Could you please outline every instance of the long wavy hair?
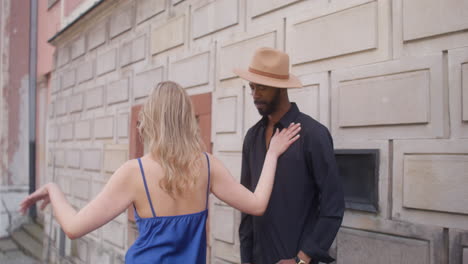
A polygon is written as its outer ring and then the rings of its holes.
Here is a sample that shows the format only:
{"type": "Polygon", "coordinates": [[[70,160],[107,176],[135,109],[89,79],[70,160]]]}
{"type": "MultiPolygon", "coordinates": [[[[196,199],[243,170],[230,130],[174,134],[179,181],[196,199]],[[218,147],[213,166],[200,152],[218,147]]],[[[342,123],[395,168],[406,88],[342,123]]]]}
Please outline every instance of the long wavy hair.
{"type": "Polygon", "coordinates": [[[183,195],[185,191],[192,189],[195,185],[200,172],[201,164],[201,154],[203,147],[199,128],[191,100],[185,90],[177,83],[170,81],[166,81],[157,84],[153,89],[149,97],[144,104],[139,114],[139,120],[138,129],[144,140],[148,140],[151,154],[159,161],[165,174],[159,184],[160,187],[173,197],[176,195],[183,195]]]}

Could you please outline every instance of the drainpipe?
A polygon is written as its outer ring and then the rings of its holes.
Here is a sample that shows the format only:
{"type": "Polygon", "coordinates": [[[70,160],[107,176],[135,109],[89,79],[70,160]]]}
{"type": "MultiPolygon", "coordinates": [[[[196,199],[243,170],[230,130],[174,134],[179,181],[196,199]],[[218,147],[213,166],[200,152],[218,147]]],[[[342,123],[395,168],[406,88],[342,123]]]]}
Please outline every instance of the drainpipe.
{"type": "MultiPolygon", "coordinates": [[[[35,192],[36,187],[36,93],[37,71],[37,32],[38,0],[30,0],[30,24],[29,63],[29,193],[35,192]]],[[[31,218],[34,220],[37,215],[36,206],[34,205],[29,212],[31,218]]]]}

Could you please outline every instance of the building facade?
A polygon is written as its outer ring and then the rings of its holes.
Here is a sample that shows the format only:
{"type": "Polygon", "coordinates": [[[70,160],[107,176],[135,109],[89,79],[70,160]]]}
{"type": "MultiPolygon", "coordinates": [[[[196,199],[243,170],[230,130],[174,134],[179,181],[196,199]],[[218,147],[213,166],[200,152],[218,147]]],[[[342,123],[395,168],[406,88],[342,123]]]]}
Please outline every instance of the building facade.
{"type": "MultiPolygon", "coordinates": [[[[45,92],[43,96],[44,128],[44,162],[38,160],[38,167],[43,166],[40,182],[55,181],[61,186],[74,206],[80,208],[94,197],[121,163],[144,153],[144,145],[138,141],[135,126],[138,111],[153,85],[164,80],[173,80],[185,87],[195,102],[205,141],[213,153],[223,161],[236,179],[240,178],[242,140],[248,129],[260,119],[250,97],[248,85],[230,71],[236,67],[247,67],[255,49],[264,45],[289,52],[293,73],[300,77],[305,88],[290,91],[291,100],[297,102],[300,109],[328,127],[332,134],[346,190],[347,208],[342,227],[331,250],[338,263],[383,263],[460,264],[468,263],[468,19],[468,3],[463,0],[215,0],[168,0],[50,1],[43,11],[54,23],[48,38],[55,48],[50,70],[43,70],[45,92]]],[[[85,237],[74,241],[67,240],[54,221],[50,230],[50,210],[43,214],[46,231],[54,242],[44,248],[51,261],[67,260],[72,263],[123,263],[124,254],[136,235],[131,213],[126,213],[85,237]]],[[[240,263],[238,231],[240,213],[214,197],[210,197],[209,258],[210,263],[240,263]]]]}
{"type": "Polygon", "coordinates": [[[16,212],[19,201],[28,193],[29,187],[29,128],[29,92],[30,76],[29,72],[30,60],[29,52],[30,28],[29,20],[30,14],[30,7],[28,2],[23,4],[18,1],[5,0],[0,3],[0,237],[7,236],[9,232],[23,222],[24,218],[16,212]]]}

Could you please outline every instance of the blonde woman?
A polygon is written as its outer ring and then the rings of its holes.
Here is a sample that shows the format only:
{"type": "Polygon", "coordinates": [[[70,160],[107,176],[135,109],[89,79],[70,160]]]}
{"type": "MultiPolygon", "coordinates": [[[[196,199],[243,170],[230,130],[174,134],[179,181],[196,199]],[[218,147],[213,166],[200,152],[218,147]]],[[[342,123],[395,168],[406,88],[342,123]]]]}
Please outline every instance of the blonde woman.
{"type": "Polygon", "coordinates": [[[28,196],[20,205],[20,211],[24,214],[32,204],[42,200],[41,210],[51,202],[55,218],[70,239],[80,238],[107,223],[133,205],[140,236],[126,253],[126,263],[206,263],[206,227],[208,196],[210,191],[221,200],[243,212],[254,215],[262,215],[266,209],[272,189],[278,157],[299,138],[300,125],[296,124],[275,133],[266,154],[260,180],[253,193],[237,182],[221,162],[213,156],[203,153],[199,130],[191,101],[184,89],[175,82],[161,82],[154,88],[144,105],[139,117],[139,131],[149,143],[150,151],[141,158],[127,161],[113,174],[101,192],[87,205],[78,212],[68,203],[63,193],[55,183],[47,184],[28,196]]]}

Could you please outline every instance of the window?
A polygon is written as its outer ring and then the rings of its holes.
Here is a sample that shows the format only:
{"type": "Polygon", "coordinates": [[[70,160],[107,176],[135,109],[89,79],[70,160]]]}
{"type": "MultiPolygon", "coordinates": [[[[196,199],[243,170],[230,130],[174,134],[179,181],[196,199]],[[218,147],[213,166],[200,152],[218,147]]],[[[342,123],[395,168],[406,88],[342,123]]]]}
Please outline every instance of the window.
{"type": "Polygon", "coordinates": [[[351,209],[370,212],[378,212],[378,183],[379,161],[379,150],[375,149],[342,149],[340,150],[335,150],[335,155],[343,185],[344,191],[346,208],[351,209]]]}

